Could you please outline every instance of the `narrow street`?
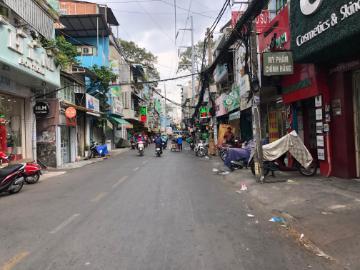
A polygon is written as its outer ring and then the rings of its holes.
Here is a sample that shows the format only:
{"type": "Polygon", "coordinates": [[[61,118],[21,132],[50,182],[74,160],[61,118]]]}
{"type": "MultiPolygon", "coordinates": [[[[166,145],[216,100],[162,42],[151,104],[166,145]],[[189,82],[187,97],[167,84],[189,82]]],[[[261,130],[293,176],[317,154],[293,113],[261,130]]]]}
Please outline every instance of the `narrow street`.
{"type": "Polygon", "coordinates": [[[196,158],[192,152],[174,153],[167,150],[162,158],[155,158],[152,146],[146,150],[144,157],[138,157],[136,151],[130,151],[114,158],[78,169],[74,169],[63,175],[45,180],[36,185],[26,186],[22,192],[14,196],[1,195],[0,238],[0,269],[47,270],[65,269],[164,270],[176,269],[199,270],[232,269],[241,270],[330,269],[329,265],[322,259],[307,252],[290,238],[283,237],[278,229],[264,217],[249,218],[247,213],[257,213],[243,199],[211,172],[211,164],[204,159],[196,158]]]}

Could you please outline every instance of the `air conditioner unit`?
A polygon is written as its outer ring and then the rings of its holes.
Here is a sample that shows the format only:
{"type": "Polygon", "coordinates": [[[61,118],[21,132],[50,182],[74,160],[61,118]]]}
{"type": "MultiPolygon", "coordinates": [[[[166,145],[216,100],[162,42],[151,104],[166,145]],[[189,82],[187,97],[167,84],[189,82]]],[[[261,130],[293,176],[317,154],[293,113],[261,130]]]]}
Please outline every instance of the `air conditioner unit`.
{"type": "Polygon", "coordinates": [[[82,47],[82,54],[85,55],[93,55],[94,49],[94,48],[90,46],[85,46],[87,47],[82,47]],[[86,51],[88,52],[85,52],[86,51]]]}
{"type": "Polygon", "coordinates": [[[0,15],[0,25],[4,25],[8,24],[8,22],[6,18],[2,15],[0,15]]]}

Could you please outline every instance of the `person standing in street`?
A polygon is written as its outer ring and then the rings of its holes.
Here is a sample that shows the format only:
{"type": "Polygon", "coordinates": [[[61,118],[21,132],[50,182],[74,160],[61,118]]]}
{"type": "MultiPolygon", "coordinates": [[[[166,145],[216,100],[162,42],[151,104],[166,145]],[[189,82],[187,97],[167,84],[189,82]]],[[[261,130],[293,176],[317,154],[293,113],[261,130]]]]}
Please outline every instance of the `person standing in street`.
{"type": "Polygon", "coordinates": [[[178,136],[177,139],[178,150],[181,151],[182,151],[182,145],[183,141],[182,136],[178,136]]]}

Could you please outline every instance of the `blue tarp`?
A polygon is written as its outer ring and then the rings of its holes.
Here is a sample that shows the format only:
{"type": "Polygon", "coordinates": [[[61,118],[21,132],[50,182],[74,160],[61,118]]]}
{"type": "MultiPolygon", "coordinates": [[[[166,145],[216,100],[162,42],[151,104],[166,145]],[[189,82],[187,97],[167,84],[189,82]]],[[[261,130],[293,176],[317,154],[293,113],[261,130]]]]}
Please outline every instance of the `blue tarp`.
{"type": "Polygon", "coordinates": [[[97,150],[100,155],[103,156],[107,155],[109,152],[107,148],[107,146],[105,143],[104,145],[100,145],[96,147],[97,150]]]}

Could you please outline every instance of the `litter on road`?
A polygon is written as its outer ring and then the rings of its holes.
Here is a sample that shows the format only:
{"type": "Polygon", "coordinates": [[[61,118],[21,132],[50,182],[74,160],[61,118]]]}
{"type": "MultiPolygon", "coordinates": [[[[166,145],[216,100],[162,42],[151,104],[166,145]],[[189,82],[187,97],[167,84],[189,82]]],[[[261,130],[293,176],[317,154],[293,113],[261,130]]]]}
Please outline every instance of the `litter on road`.
{"type": "Polygon", "coordinates": [[[247,216],[250,217],[256,217],[252,214],[249,214],[248,212],[247,216]]]}
{"type": "Polygon", "coordinates": [[[274,216],[276,217],[272,217],[269,221],[271,222],[278,223],[284,223],[287,221],[282,217],[274,216]]]}
{"type": "Polygon", "coordinates": [[[304,237],[304,234],[301,234],[299,240],[302,241],[304,237]]]}
{"type": "Polygon", "coordinates": [[[241,189],[239,190],[243,191],[247,191],[248,189],[246,185],[245,184],[241,184],[241,189]]]}

